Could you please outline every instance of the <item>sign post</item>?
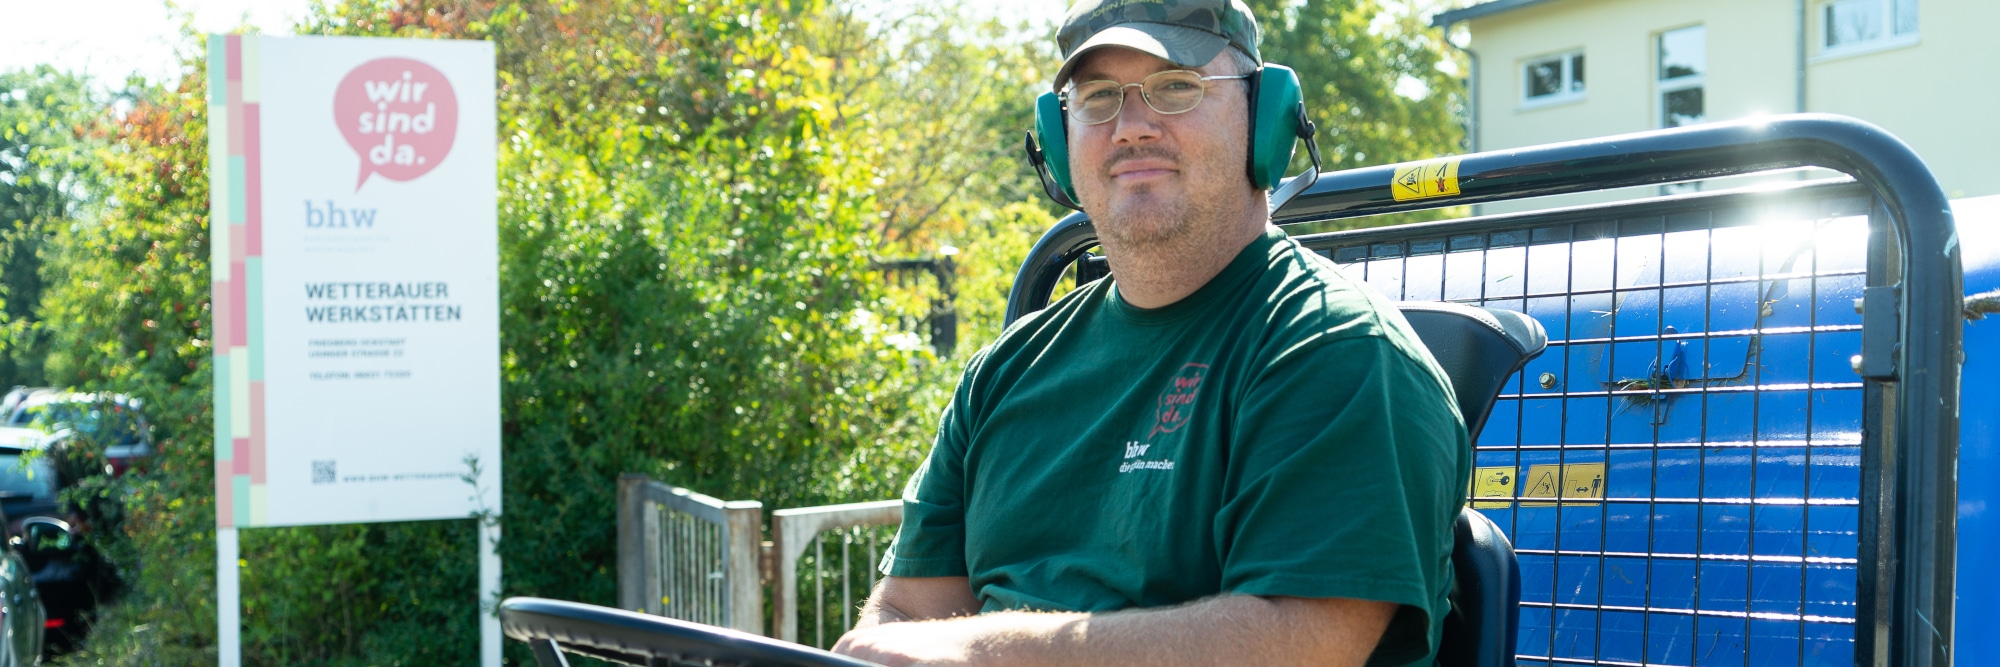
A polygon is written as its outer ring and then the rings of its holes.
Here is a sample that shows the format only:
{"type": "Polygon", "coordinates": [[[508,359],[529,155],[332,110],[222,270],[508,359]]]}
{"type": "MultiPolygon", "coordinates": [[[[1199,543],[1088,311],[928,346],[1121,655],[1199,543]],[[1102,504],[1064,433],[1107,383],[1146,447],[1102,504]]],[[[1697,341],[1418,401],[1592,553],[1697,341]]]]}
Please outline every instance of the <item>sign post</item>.
{"type": "Polygon", "coordinates": [[[240,528],[479,517],[481,664],[499,665],[499,561],[495,554],[500,506],[500,417],[494,50],[489,42],[215,34],[209,38],[208,60],[219,638],[221,665],[240,665],[240,528]]]}

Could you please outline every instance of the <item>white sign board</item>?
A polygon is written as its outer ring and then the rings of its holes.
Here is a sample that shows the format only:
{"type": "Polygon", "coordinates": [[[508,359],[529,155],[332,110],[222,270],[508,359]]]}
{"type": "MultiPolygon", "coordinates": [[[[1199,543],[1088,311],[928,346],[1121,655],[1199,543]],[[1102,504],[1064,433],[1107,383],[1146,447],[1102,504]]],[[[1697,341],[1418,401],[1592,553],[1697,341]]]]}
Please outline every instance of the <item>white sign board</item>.
{"type": "Polygon", "coordinates": [[[307,37],[248,37],[223,39],[221,122],[214,179],[228,198],[215,225],[217,322],[231,325],[217,337],[217,415],[232,447],[218,449],[219,525],[241,527],[460,518],[482,509],[466,480],[468,456],[479,460],[481,488],[497,489],[500,462],[494,51],[488,42],[307,37]]]}
{"type": "MultiPolygon", "coordinates": [[[[211,36],[208,71],[215,369],[218,559],[224,665],[236,662],[236,529],[249,527],[462,518],[500,511],[500,418],[494,49],[488,42],[317,37],[274,37],[211,36]]],[[[496,525],[482,529],[482,599],[498,591],[498,562],[491,557],[496,525]]],[[[483,648],[497,662],[497,623],[490,626],[483,648]]]]}

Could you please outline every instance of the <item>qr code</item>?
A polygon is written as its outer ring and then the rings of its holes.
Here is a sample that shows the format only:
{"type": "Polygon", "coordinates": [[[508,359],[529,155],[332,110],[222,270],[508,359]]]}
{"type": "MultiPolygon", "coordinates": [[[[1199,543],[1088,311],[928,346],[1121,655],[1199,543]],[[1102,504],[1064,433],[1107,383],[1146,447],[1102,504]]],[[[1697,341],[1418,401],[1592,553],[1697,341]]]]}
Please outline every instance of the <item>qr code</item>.
{"type": "Polygon", "coordinates": [[[333,460],[312,461],[312,484],[330,484],[336,482],[336,466],[333,460]]]}

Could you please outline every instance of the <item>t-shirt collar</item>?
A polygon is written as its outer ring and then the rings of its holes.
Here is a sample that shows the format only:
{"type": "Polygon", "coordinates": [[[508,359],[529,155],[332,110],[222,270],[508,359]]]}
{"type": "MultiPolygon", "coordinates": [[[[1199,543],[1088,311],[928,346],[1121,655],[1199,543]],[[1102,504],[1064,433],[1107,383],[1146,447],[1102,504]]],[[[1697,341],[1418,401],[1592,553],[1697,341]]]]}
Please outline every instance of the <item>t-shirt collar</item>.
{"type": "Polygon", "coordinates": [[[1107,292],[1106,307],[1115,315],[1135,324],[1152,325],[1171,323],[1208,310],[1211,305],[1237,291],[1242,285],[1251,280],[1267,265],[1272,248],[1289,237],[1276,226],[1266,224],[1262,234],[1247,245],[1224,269],[1193,293],[1173,303],[1156,308],[1140,308],[1127,303],[1118,294],[1115,276],[1107,292]]]}

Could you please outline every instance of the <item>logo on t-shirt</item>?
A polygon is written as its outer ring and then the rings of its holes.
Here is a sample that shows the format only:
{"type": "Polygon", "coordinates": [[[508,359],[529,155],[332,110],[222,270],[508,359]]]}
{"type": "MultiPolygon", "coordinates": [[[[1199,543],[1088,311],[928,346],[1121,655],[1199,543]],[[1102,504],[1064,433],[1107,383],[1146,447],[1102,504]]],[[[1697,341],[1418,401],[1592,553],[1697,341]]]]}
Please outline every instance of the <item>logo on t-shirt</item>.
{"type": "Polygon", "coordinates": [[[1156,421],[1147,439],[1163,434],[1174,432],[1186,425],[1192,415],[1192,409],[1202,383],[1209,368],[1207,364],[1187,363],[1182,366],[1159,397],[1156,412],[1156,421]]]}

